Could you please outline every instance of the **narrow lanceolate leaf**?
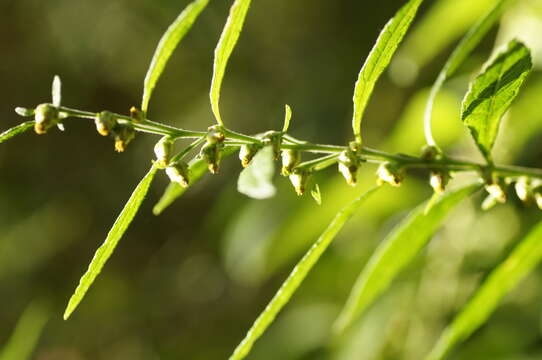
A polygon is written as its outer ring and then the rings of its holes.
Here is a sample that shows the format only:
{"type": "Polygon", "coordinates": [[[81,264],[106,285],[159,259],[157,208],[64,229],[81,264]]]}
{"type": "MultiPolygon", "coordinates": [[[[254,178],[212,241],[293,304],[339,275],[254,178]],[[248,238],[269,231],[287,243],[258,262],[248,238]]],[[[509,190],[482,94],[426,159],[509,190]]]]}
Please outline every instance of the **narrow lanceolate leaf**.
{"type": "Polygon", "coordinates": [[[29,121],[20,124],[16,126],[1,133],[0,134],[0,143],[1,143],[32,128],[34,125],[34,121],[29,121]]]}
{"type": "Polygon", "coordinates": [[[420,5],[423,0],[410,0],[407,4],[403,6],[391,20],[386,25],[379,36],[377,41],[366,60],[359,74],[355,87],[353,99],[354,104],[353,119],[353,129],[356,141],[361,142],[361,120],[371,94],[378,79],[389,64],[391,59],[415,16],[420,5]]]}
{"type": "Polygon", "coordinates": [[[494,269],[464,308],[446,329],[429,355],[426,360],[436,360],[443,359],[453,346],[468,337],[486,321],[499,304],[502,298],[533,270],[542,259],[542,221],[524,238],[498,267],[494,269]]]}
{"type": "Polygon", "coordinates": [[[450,212],[459,202],[479,188],[477,183],[445,194],[439,199],[435,203],[425,215],[426,203],[422,204],[414,210],[397,226],[390,233],[377,249],[359,276],[343,309],[335,325],[335,330],[338,334],[343,331],[357,319],[363,311],[385,291],[397,275],[407,266],[429,241],[450,212]]]}
{"type": "Polygon", "coordinates": [[[483,71],[471,84],[468,92],[463,100],[461,118],[470,131],[477,145],[487,160],[491,162],[491,151],[497,135],[501,119],[503,115],[517,95],[522,84],[532,68],[532,62],[529,49],[519,42],[514,40],[509,43],[506,49],[486,65],[483,71]]]}
{"type": "Polygon", "coordinates": [[[442,87],[445,81],[452,77],[474,49],[480,42],[499,19],[505,7],[515,0],[499,0],[490,11],[473,26],[459,43],[449,58],[439,74],[436,81],[433,86],[430,93],[425,110],[424,119],[425,134],[426,140],[429,145],[436,145],[435,141],[432,134],[431,123],[432,112],[435,99],[438,93],[442,87]]]}
{"type": "Polygon", "coordinates": [[[256,340],[262,335],[275,318],[280,311],[287,303],[306,277],[307,275],[344,225],[367,198],[379,188],[373,188],[365,193],[342,209],[335,217],[326,229],[294,268],[290,274],[265,309],[256,320],[244,339],[237,347],[229,359],[232,360],[240,360],[245,358],[249,353],[256,340]]]}
{"type": "Polygon", "coordinates": [[[214,65],[213,74],[210,92],[210,99],[213,113],[218,123],[223,126],[223,122],[220,114],[219,103],[221,87],[227,64],[240,35],[245,19],[247,13],[250,6],[251,0],[235,0],[230,10],[228,19],[214,53],[214,65]]]}
{"type": "Polygon", "coordinates": [[[52,85],[52,104],[57,107],[61,105],[61,81],[59,76],[55,74],[52,85]]]}
{"type": "Polygon", "coordinates": [[[209,2],[209,0],[196,0],[187,6],[169,27],[162,37],[156,49],[152,59],[144,81],[144,90],[141,108],[144,113],[148,111],[149,102],[153,91],[169,59],[173,52],[190,29],[197,18],[209,2]]]}
{"type": "Polygon", "coordinates": [[[138,211],[148,191],[157,170],[156,166],[153,166],[137,186],[126,204],[110,230],[104,242],[97,250],[86,272],[81,279],[74,293],[70,299],[64,314],[64,319],[67,320],[79,304],[94,281],[115,249],[117,245],[138,211]]]}
{"type": "Polygon", "coordinates": [[[238,190],[239,192],[255,199],[266,199],[274,196],[276,192],[276,188],[272,182],[275,170],[274,157],[274,153],[271,146],[266,146],[255,155],[248,167],[244,168],[238,179],[238,190]]]}
{"type": "MultiPolygon", "coordinates": [[[[184,194],[187,189],[175,182],[171,182],[166,189],[164,193],[152,210],[154,215],[159,215],[177,199],[184,194]]],[[[207,162],[202,159],[196,158],[189,162],[189,183],[191,187],[196,182],[208,171],[207,162]]],[[[228,156],[240,149],[237,147],[224,147],[222,154],[223,158],[228,156]]]]}

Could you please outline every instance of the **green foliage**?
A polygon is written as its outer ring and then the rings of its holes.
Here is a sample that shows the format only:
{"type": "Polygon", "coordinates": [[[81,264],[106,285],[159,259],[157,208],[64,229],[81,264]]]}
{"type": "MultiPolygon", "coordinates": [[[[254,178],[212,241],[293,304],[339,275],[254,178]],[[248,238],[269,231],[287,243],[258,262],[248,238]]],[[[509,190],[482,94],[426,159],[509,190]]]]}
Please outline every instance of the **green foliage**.
{"type": "Polygon", "coordinates": [[[264,199],[269,198],[275,195],[276,189],[272,182],[275,171],[273,148],[267,145],[255,155],[249,166],[242,171],[238,179],[238,191],[243,194],[255,199],[264,199]]]}
{"type": "Polygon", "coordinates": [[[366,107],[375,85],[377,81],[389,64],[397,48],[401,42],[415,16],[418,9],[423,0],[410,0],[407,4],[403,6],[391,20],[386,25],[379,36],[374,46],[361,69],[355,85],[353,100],[354,104],[353,117],[353,131],[357,142],[361,143],[361,121],[366,107]]]}
{"type": "Polygon", "coordinates": [[[436,360],[441,359],[459,342],[465,339],[486,322],[492,313],[496,309],[503,297],[519,283],[538,265],[542,258],[542,223],[539,223],[525,238],[521,240],[507,258],[492,271],[467,304],[448,326],[427,358],[427,360],[436,360]]]}
{"type": "Polygon", "coordinates": [[[104,242],[97,250],[86,272],[81,279],[74,293],[70,299],[64,314],[64,319],[67,320],[82,300],[90,287],[93,283],[112,254],[120,240],[137,213],[148,191],[157,170],[153,165],[149,171],[137,186],[118,217],[109,232],[104,242]]]}
{"type": "Polygon", "coordinates": [[[0,143],[1,143],[32,128],[33,127],[35,122],[33,121],[27,121],[16,126],[1,133],[0,134],[0,143]]]}
{"type": "Polygon", "coordinates": [[[236,0],[231,8],[227,22],[224,28],[220,39],[215,50],[213,74],[210,92],[210,99],[213,113],[217,121],[220,125],[224,125],[220,113],[219,103],[221,87],[228,61],[238,40],[243,27],[246,15],[250,6],[251,0],[236,0]]]}
{"type": "Polygon", "coordinates": [[[440,72],[431,90],[427,103],[425,113],[425,134],[428,144],[435,145],[431,128],[431,120],[434,102],[438,93],[446,81],[456,74],[458,69],[465,61],[474,49],[499,19],[506,5],[510,4],[511,0],[499,0],[493,8],[482,18],[476,23],[472,27],[460,42],[455,49],[440,72]]]}
{"type": "Polygon", "coordinates": [[[448,214],[460,201],[481,187],[478,183],[447,193],[437,200],[426,213],[426,204],[421,204],[414,210],[384,239],[359,276],[343,309],[336,323],[335,328],[337,332],[341,332],[355,321],[364,310],[382,293],[387,289],[393,280],[414,258],[430,240],[432,236],[438,229],[448,214]]]}
{"type": "Polygon", "coordinates": [[[472,82],[463,102],[461,118],[470,131],[477,145],[487,160],[491,160],[491,151],[497,135],[501,119],[503,115],[517,95],[522,84],[532,68],[532,62],[530,52],[523,44],[517,41],[513,41],[508,44],[507,49],[499,54],[496,58],[486,65],[484,71],[472,82]]]}
{"type": "Polygon", "coordinates": [[[195,0],[184,9],[172,24],[168,28],[160,40],[152,59],[144,81],[144,91],[142,100],[141,109],[144,113],[147,113],[150,100],[153,91],[168,62],[170,57],[181,41],[190,29],[197,18],[207,5],[210,0],[195,0]]]}
{"type": "Polygon", "coordinates": [[[256,320],[244,339],[237,347],[229,360],[240,360],[245,358],[249,353],[254,343],[265,331],[274,320],[283,307],[285,306],[311,270],[345,224],[368,197],[376,191],[378,186],[366,192],[342,209],[334,218],[326,229],[297,264],[288,277],[278,290],[273,298],[256,320]]]}

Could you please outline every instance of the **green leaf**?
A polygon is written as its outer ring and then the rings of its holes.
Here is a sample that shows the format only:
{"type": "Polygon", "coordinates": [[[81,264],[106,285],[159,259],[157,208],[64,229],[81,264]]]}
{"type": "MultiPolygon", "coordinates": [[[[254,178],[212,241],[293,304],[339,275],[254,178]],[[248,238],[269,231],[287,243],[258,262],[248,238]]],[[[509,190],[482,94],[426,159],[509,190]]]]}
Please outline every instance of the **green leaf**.
{"type": "MultiPolygon", "coordinates": [[[[154,215],[159,215],[177,199],[184,194],[187,188],[183,187],[177,183],[171,182],[166,189],[164,193],[152,210],[154,215]]],[[[190,186],[196,183],[207,171],[207,164],[205,160],[196,158],[189,162],[189,182],[190,186]]],[[[223,158],[228,156],[240,149],[237,147],[225,147],[222,151],[222,156],[223,158]]]]}
{"type": "Polygon", "coordinates": [[[479,188],[480,184],[474,184],[443,194],[425,215],[426,203],[421,204],[406,217],[400,224],[396,226],[382,242],[372,256],[358,278],[340,315],[335,324],[335,332],[340,333],[350,326],[373,301],[387,289],[393,280],[411,261],[423,248],[442,224],[448,214],[459,202],[479,188]]]}
{"type": "Polygon", "coordinates": [[[240,35],[251,0],[235,0],[230,10],[228,18],[214,53],[214,65],[213,74],[210,92],[210,99],[213,113],[217,121],[220,125],[224,125],[220,114],[219,103],[221,87],[227,64],[240,35]]]}
{"type": "Polygon", "coordinates": [[[297,264],[265,309],[256,320],[244,339],[237,347],[229,359],[232,360],[241,360],[247,356],[255,342],[264,332],[274,320],[281,309],[285,306],[324,252],[344,225],[367,198],[379,188],[376,187],[366,192],[346,206],[341,209],[326,229],[297,264]]]}
{"type": "Polygon", "coordinates": [[[425,132],[426,140],[429,145],[436,145],[433,137],[431,127],[431,121],[433,108],[436,97],[443,85],[445,81],[452,77],[474,49],[480,42],[499,19],[504,9],[512,0],[499,0],[493,8],[470,29],[457,46],[449,58],[439,74],[431,90],[427,103],[424,116],[425,132]]]}
{"type": "Polygon", "coordinates": [[[0,351],[0,360],[23,360],[30,359],[33,352],[37,344],[45,326],[50,316],[49,311],[46,305],[38,300],[31,303],[25,310],[18,321],[14,330],[7,342],[0,351]]]}
{"type": "Polygon", "coordinates": [[[61,81],[59,76],[55,74],[52,85],[52,104],[57,107],[61,105],[61,81]]]}
{"type": "Polygon", "coordinates": [[[171,55],[181,41],[190,29],[197,18],[207,5],[210,0],[196,0],[188,5],[168,28],[160,40],[152,59],[144,81],[144,89],[141,108],[144,113],[147,113],[150,100],[153,91],[171,55]]]}
{"type": "Polygon", "coordinates": [[[423,0],[410,0],[407,4],[403,6],[391,20],[386,25],[380,34],[375,44],[365,62],[359,74],[355,87],[353,99],[354,104],[353,119],[353,129],[356,140],[361,143],[361,120],[371,94],[378,79],[389,64],[391,59],[415,16],[420,5],[423,0]]]}
{"type": "Polygon", "coordinates": [[[509,43],[507,49],[499,54],[496,58],[488,63],[483,71],[471,84],[468,92],[463,100],[461,118],[470,131],[477,145],[487,160],[491,162],[491,151],[497,135],[501,119],[503,115],[517,95],[522,84],[532,68],[532,62],[529,49],[519,42],[514,40],[509,43]]]}
{"type": "Polygon", "coordinates": [[[70,299],[64,314],[64,319],[67,320],[79,304],[92,284],[115,249],[120,240],[137,213],[148,191],[157,170],[153,165],[149,171],[137,186],[110,230],[104,242],[97,250],[86,272],[81,279],[74,293],[70,299]]]}
{"type": "Polygon", "coordinates": [[[540,222],[515,248],[501,264],[492,271],[467,304],[446,329],[426,359],[431,360],[443,359],[453,346],[467,338],[487,320],[500,303],[501,299],[532,271],[542,259],[542,222],[540,222]]]}
{"type": "Polygon", "coordinates": [[[33,121],[29,121],[20,124],[12,128],[5,131],[0,134],[0,143],[4,142],[11,138],[24,132],[33,127],[35,122],[33,121]]]}
{"type": "Polygon", "coordinates": [[[250,164],[241,173],[238,179],[238,191],[243,194],[255,199],[266,199],[274,196],[276,192],[276,189],[272,182],[275,171],[274,157],[274,153],[271,146],[266,146],[259,151],[254,157],[250,164]]]}
{"type": "Polygon", "coordinates": [[[285,133],[287,132],[289,128],[292,115],[292,111],[290,106],[287,103],[285,106],[285,117],[284,121],[283,130],[281,130],[285,133]]]}

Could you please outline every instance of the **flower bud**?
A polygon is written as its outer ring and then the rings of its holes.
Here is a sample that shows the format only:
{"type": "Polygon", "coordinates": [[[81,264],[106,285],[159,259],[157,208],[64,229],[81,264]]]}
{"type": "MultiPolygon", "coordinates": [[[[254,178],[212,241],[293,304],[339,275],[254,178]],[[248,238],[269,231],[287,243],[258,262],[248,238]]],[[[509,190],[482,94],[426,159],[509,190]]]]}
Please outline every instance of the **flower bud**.
{"type": "Polygon", "coordinates": [[[430,184],[433,189],[435,193],[439,194],[444,192],[447,184],[450,178],[450,176],[447,172],[439,171],[431,171],[430,176],[430,184]]]}
{"type": "Polygon", "coordinates": [[[498,199],[491,195],[488,195],[483,201],[481,206],[482,210],[487,211],[494,207],[499,201],[498,199]]]}
{"type": "Polygon", "coordinates": [[[283,176],[287,176],[291,174],[295,167],[300,163],[301,159],[301,155],[299,151],[298,150],[288,149],[284,149],[286,150],[282,150],[282,167],[281,172],[283,176]]]}
{"type": "Polygon", "coordinates": [[[215,125],[208,128],[208,132],[206,137],[207,141],[207,143],[212,144],[221,143],[225,140],[225,135],[222,129],[219,125],[215,125]]]}
{"type": "Polygon", "coordinates": [[[357,157],[354,152],[350,149],[351,150],[346,150],[342,152],[339,156],[338,161],[338,168],[339,172],[343,175],[348,185],[355,186],[357,183],[357,173],[359,166],[359,161],[357,157]]]}
{"type": "Polygon", "coordinates": [[[441,155],[441,153],[439,149],[435,146],[431,145],[427,145],[422,148],[422,158],[429,161],[438,159],[441,155]]]}
{"type": "Polygon", "coordinates": [[[307,184],[309,179],[310,173],[306,171],[302,170],[294,170],[294,172],[289,175],[289,178],[291,182],[294,187],[296,193],[300,196],[304,194],[306,189],[307,184]]]}
{"type": "Polygon", "coordinates": [[[213,174],[217,174],[219,171],[219,166],[221,159],[223,145],[218,143],[213,144],[207,143],[201,148],[201,154],[207,163],[209,171],[213,174]]]}
{"type": "Polygon", "coordinates": [[[58,108],[50,104],[41,104],[36,107],[34,117],[35,115],[35,124],[34,129],[37,134],[45,134],[48,129],[58,124],[60,119],[59,114],[58,108]]]}
{"type": "Polygon", "coordinates": [[[189,185],[189,167],[187,163],[183,161],[178,161],[169,165],[165,170],[167,175],[173,183],[174,182],[179,183],[181,186],[186,187],[189,185]]]}
{"type": "Polygon", "coordinates": [[[102,111],[102,112],[96,115],[95,122],[96,128],[98,133],[103,136],[107,136],[115,126],[116,122],[116,119],[112,112],[106,111],[102,111]]]}
{"type": "Polygon", "coordinates": [[[135,135],[135,131],[132,125],[128,123],[118,123],[112,131],[115,141],[115,150],[118,152],[123,152],[128,144],[134,139],[135,135]]]}
{"type": "Polygon", "coordinates": [[[276,160],[278,160],[280,156],[281,151],[280,150],[282,142],[282,134],[281,132],[273,131],[268,131],[268,132],[264,134],[263,141],[264,145],[268,145],[272,146],[275,161],[276,160]]]}
{"type": "Polygon", "coordinates": [[[16,107],[15,110],[15,112],[19,115],[23,117],[30,117],[35,115],[35,110],[22,107],[16,107]]]}
{"type": "Polygon", "coordinates": [[[526,177],[520,177],[516,182],[514,187],[517,195],[520,200],[525,203],[530,201],[532,198],[532,185],[530,179],[526,177]]]}
{"type": "Polygon", "coordinates": [[[170,156],[171,151],[173,146],[173,140],[168,136],[164,136],[155,144],[154,149],[155,155],[159,166],[167,166],[169,162],[170,156]]]}
{"type": "Polygon", "coordinates": [[[239,153],[239,158],[241,161],[241,163],[244,168],[248,166],[253,158],[261,147],[257,144],[245,144],[241,146],[239,153]]]}
{"type": "Polygon", "coordinates": [[[499,178],[494,177],[490,179],[490,181],[486,183],[485,188],[489,195],[493,197],[497,202],[501,203],[505,203],[507,199],[506,191],[505,190],[503,181],[499,178]]]}
{"type": "Polygon", "coordinates": [[[145,118],[145,116],[143,112],[139,109],[134,106],[133,105],[130,109],[130,116],[133,122],[142,122],[145,118]]]}
{"type": "Polygon", "coordinates": [[[377,183],[380,184],[387,183],[395,187],[400,186],[403,180],[403,175],[400,168],[393,164],[388,162],[389,163],[384,163],[379,166],[377,173],[378,178],[377,183]]]}
{"type": "Polygon", "coordinates": [[[538,186],[540,187],[536,187],[533,191],[534,198],[538,208],[542,210],[542,187],[538,186]]]}

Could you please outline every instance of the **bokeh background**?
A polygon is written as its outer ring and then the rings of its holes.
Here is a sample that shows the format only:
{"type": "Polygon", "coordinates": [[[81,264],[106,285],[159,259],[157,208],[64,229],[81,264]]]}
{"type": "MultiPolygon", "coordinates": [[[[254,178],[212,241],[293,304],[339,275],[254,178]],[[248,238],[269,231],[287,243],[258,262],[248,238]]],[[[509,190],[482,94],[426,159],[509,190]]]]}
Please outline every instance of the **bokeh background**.
{"type": "MultiPolygon", "coordinates": [[[[250,199],[236,192],[236,180],[241,168],[233,156],[225,161],[220,176],[207,176],[157,218],[150,212],[169,181],[161,173],[136,219],[85,300],[69,321],[60,319],[68,299],[127,198],[149,166],[156,137],[139,135],[123,155],[114,152],[112,140],[97,135],[91,122],[69,120],[65,132],[51,131],[45,137],[27,133],[0,146],[0,349],[9,342],[20,351],[17,359],[62,360],[114,360],[226,359],[293,266],[343,204],[373,184],[375,169],[367,164],[355,189],[348,187],[333,168],[316,175],[322,191],[323,205],[319,207],[309,196],[297,198],[287,179],[277,177],[278,195],[264,202],[250,199]]],[[[400,189],[386,189],[373,197],[344,229],[288,305],[254,349],[248,359],[363,359],[420,359],[484,277],[541,216],[539,211],[514,199],[485,213],[480,211],[480,196],[463,203],[452,215],[427,249],[341,341],[329,343],[330,327],[360,270],[383,237],[410,209],[432,195],[424,172],[413,173],[400,189]]],[[[352,90],[358,72],[381,28],[404,1],[313,1],[255,0],[229,66],[222,93],[222,115],[229,127],[250,134],[281,127],[285,102],[293,106],[292,135],[320,143],[343,144],[351,139],[352,90]]],[[[50,83],[56,73],[63,79],[63,105],[91,111],[109,110],[123,113],[140,102],[144,75],[159,37],[189,1],[185,0],[0,0],[0,129],[9,128],[21,121],[12,110],[17,106],[31,107],[50,100],[50,83]]],[[[422,114],[429,87],[458,39],[495,1],[491,0],[427,0],[391,67],[378,83],[363,123],[366,144],[386,150],[418,154],[422,145],[422,114]]],[[[542,0],[517,0],[458,75],[446,85],[435,106],[435,138],[450,153],[469,159],[481,159],[459,120],[459,104],[470,80],[497,45],[517,36],[531,46],[537,66],[502,126],[496,153],[497,162],[542,167],[542,75],[539,70],[542,59],[542,0]]],[[[213,123],[208,98],[213,52],[232,1],[213,0],[171,59],[151,102],[150,118],[181,127],[202,130],[213,123]]],[[[484,327],[452,354],[451,359],[542,359],[541,317],[542,273],[538,270],[510,294],[484,327]]]]}

